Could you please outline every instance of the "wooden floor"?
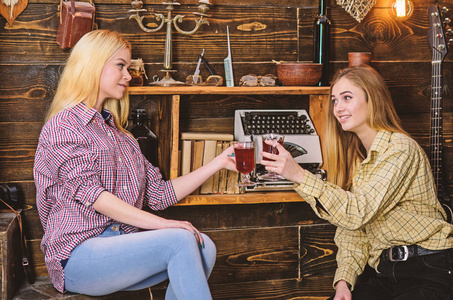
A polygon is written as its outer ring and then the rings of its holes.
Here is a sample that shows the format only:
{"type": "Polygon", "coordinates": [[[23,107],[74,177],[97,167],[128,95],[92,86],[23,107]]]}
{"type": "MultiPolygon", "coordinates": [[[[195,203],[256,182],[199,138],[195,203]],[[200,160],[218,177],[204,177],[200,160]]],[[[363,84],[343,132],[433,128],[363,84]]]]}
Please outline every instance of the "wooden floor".
{"type": "MultiPolygon", "coordinates": [[[[153,288],[151,292],[147,289],[130,292],[120,292],[106,296],[94,297],[78,294],[69,293],[63,294],[59,293],[53,286],[49,278],[50,277],[38,277],[33,285],[26,283],[23,284],[16,293],[12,300],[92,300],[160,300],[164,300],[165,296],[165,288],[163,287],[153,288]]],[[[271,293],[268,296],[261,294],[257,297],[240,296],[236,295],[238,297],[223,295],[216,295],[216,290],[214,287],[213,299],[269,299],[314,300],[323,300],[329,298],[324,296],[316,296],[317,292],[314,290],[312,296],[300,296],[287,294],[284,296],[281,294],[277,297],[271,293]]]]}
{"type": "Polygon", "coordinates": [[[163,299],[162,291],[160,291],[160,296],[155,295],[151,296],[148,289],[130,292],[119,292],[111,295],[99,297],[93,297],[77,294],[70,293],[62,294],[57,291],[53,286],[49,278],[50,277],[38,277],[33,285],[26,283],[23,284],[12,299],[15,300],[48,300],[52,299],[59,300],[88,300],[92,299],[101,300],[127,300],[131,299],[138,300],[158,300],[163,299]]]}

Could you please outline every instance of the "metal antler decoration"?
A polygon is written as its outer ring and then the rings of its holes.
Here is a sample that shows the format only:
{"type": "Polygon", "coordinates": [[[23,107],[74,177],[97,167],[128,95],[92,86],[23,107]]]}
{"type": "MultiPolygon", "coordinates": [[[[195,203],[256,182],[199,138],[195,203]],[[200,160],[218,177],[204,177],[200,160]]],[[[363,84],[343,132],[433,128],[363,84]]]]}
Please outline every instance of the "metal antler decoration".
{"type": "Polygon", "coordinates": [[[190,31],[185,31],[180,28],[177,23],[182,23],[184,15],[177,15],[172,18],[173,6],[177,6],[181,3],[174,1],[161,3],[168,6],[166,7],[167,13],[167,18],[162,14],[154,14],[156,21],[161,23],[155,28],[147,28],[143,23],[144,16],[140,16],[140,12],[146,12],[147,10],[142,8],[144,3],[140,0],[133,0],[131,4],[134,9],[127,11],[129,12],[135,13],[128,18],[136,20],[142,30],[149,33],[160,31],[166,22],[166,35],[164,59],[164,69],[160,70],[166,73],[162,80],[155,81],[153,84],[165,86],[184,84],[183,82],[175,81],[170,74],[172,72],[176,72],[176,70],[172,70],[172,24],[179,33],[186,35],[191,35],[197,32],[200,27],[204,24],[209,25],[209,22],[204,17],[209,17],[207,14],[210,4],[209,0],[199,0],[198,12],[192,13],[200,17],[198,20],[195,20],[195,27],[190,31]]]}

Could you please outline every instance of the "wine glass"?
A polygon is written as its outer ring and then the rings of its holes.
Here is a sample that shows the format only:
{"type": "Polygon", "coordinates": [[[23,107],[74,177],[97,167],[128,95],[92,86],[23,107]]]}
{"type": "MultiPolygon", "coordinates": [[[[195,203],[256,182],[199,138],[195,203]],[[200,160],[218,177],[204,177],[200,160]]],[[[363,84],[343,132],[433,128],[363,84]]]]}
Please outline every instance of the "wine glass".
{"type": "Polygon", "coordinates": [[[235,156],[236,163],[236,167],[237,171],[244,175],[242,179],[238,184],[240,186],[253,186],[256,184],[250,181],[250,172],[254,171],[255,165],[255,141],[243,141],[241,142],[234,142],[233,144],[235,156]]]}
{"type": "MultiPolygon", "coordinates": [[[[279,154],[279,150],[278,152],[276,145],[275,147],[275,142],[277,142],[281,145],[283,146],[285,136],[280,134],[274,133],[267,133],[269,134],[264,134],[261,136],[262,140],[262,147],[264,152],[267,152],[273,154],[279,154]],[[272,145],[267,144],[265,141],[273,141],[272,145]]],[[[277,181],[282,179],[284,178],[274,172],[268,172],[268,173],[260,177],[260,179],[270,181],[277,181]]],[[[263,157],[263,160],[270,160],[270,159],[263,157]]]]}

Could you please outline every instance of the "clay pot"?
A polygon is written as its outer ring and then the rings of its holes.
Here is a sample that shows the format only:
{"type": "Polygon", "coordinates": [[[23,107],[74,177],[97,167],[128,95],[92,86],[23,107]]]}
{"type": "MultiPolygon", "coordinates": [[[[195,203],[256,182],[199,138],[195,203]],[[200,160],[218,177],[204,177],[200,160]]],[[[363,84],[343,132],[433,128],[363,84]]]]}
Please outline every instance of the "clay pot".
{"type": "Polygon", "coordinates": [[[277,76],[280,80],[285,86],[310,86],[317,85],[321,79],[322,71],[322,64],[317,63],[295,62],[277,62],[276,65],[277,76]]]}
{"type": "Polygon", "coordinates": [[[348,59],[349,67],[353,67],[361,65],[369,65],[371,61],[372,55],[372,53],[370,52],[349,52],[348,55],[348,59]]]}

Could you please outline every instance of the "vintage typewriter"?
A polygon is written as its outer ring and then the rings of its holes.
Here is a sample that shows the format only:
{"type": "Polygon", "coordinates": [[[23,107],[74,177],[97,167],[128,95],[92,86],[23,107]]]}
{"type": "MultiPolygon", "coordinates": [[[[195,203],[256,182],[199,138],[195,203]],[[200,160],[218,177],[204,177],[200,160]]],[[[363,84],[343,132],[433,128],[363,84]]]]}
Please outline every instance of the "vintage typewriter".
{"type": "Polygon", "coordinates": [[[292,189],[292,183],[283,179],[280,181],[270,181],[262,180],[262,176],[267,172],[259,163],[261,159],[262,143],[261,135],[270,132],[277,133],[285,135],[284,146],[301,166],[323,179],[326,177],[325,171],[318,168],[322,165],[322,155],[320,141],[315,128],[306,110],[300,109],[295,110],[235,110],[234,135],[235,140],[242,141],[252,140],[256,142],[256,167],[252,177],[257,184],[253,187],[247,187],[245,191],[278,190],[288,190],[292,189]]]}

